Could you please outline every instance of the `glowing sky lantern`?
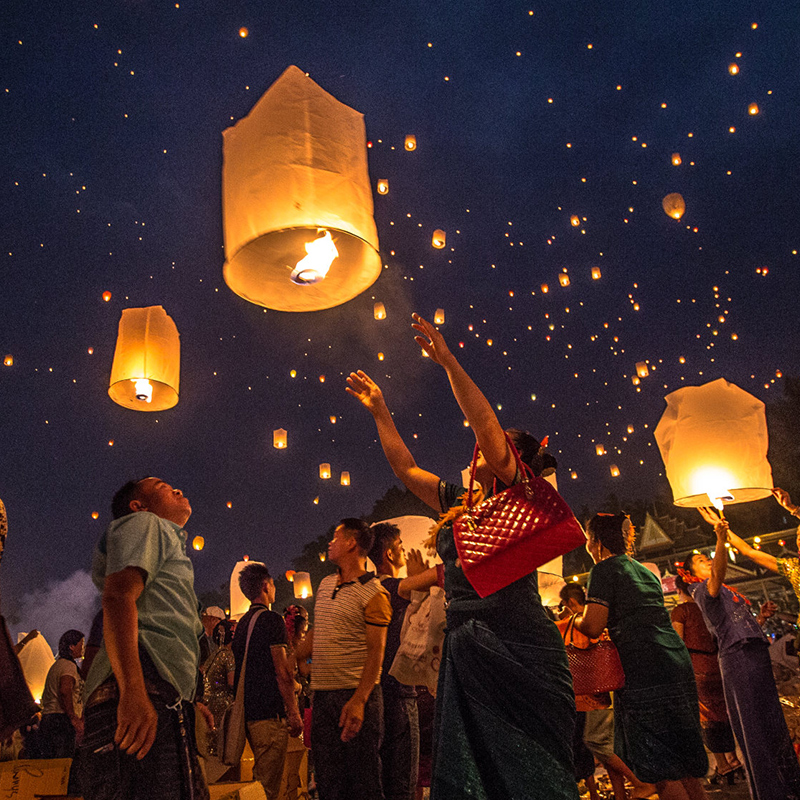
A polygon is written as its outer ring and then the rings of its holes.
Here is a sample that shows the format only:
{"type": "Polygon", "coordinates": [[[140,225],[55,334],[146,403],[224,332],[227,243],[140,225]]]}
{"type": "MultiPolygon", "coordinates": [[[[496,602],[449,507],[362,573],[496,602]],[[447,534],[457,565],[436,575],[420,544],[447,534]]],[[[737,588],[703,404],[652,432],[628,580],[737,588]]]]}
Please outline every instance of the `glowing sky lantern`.
{"type": "Polygon", "coordinates": [[[648,366],[646,362],[640,361],[642,362],[636,362],[636,370],[638,377],[643,378],[649,376],[649,370],[648,366]]]}
{"type": "Polygon", "coordinates": [[[367,289],[379,276],[381,268],[371,189],[367,168],[364,116],[335,99],[293,65],[266,91],[247,116],[223,133],[223,219],[226,261],[222,272],[229,287],[244,299],[267,308],[299,312],[326,309],[345,303],[367,289]]]}
{"type": "Polygon", "coordinates": [[[434,319],[434,324],[439,325],[443,325],[445,321],[445,313],[444,309],[439,308],[435,310],[434,319]]]}
{"type": "Polygon", "coordinates": [[[416,135],[406,135],[404,145],[406,151],[412,151],[416,149],[417,145],[416,135]]]}
{"type": "Polygon", "coordinates": [[[53,653],[43,634],[39,633],[35,638],[31,639],[19,653],[18,657],[26,683],[35,701],[40,704],[48,671],[55,661],[53,653]]]}
{"type": "Polygon", "coordinates": [[[559,273],[559,282],[562,287],[566,287],[570,285],[570,279],[567,273],[559,273]]]}
{"type": "Polygon", "coordinates": [[[773,485],[771,468],[767,460],[768,438],[764,403],[732,383],[721,378],[700,386],[684,387],[666,396],[667,407],[654,433],[672,489],[676,505],[694,507],[714,504],[720,509],[724,503],[746,502],[769,496],[773,485]]]}
{"type": "Polygon", "coordinates": [[[610,473],[612,477],[619,477],[620,473],[619,467],[617,465],[613,464],[611,465],[610,466],[610,473]]]}
{"type": "Polygon", "coordinates": [[[388,179],[379,179],[377,182],[377,190],[378,194],[384,195],[388,194],[389,190],[389,184],[388,179]]]}
{"type": "Polygon", "coordinates": [[[290,569],[285,571],[285,577],[288,582],[293,582],[296,574],[296,570],[290,569]]]}
{"type": "Polygon", "coordinates": [[[122,310],[108,393],[114,402],[131,409],[143,411],[159,411],[171,408],[177,404],[179,396],[180,358],[180,340],[177,327],[161,305],[142,308],[130,308],[122,310]]]}
{"type": "Polygon", "coordinates": [[[755,103],[751,103],[748,107],[748,114],[753,116],[759,114],[759,106],[755,103]]]}
{"type": "Polygon", "coordinates": [[[300,599],[306,599],[312,597],[312,588],[310,574],[307,572],[296,572],[293,577],[294,593],[295,598],[300,599]]]}
{"type": "Polygon", "coordinates": [[[548,284],[541,284],[540,289],[542,293],[547,293],[549,292],[549,288],[548,284]]]}
{"type": "Polygon", "coordinates": [[[9,366],[7,367],[13,366],[14,360],[14,359],[12,354],[8,354],[4,356],[3,362],[4,366],[9,366]]]}
{"type": "Polygon", "coordinates": [[[730,63],[728,68],[729,74],[733,75],[737,75],[739,72],[739,67],[737,63],[733,62],[731,63],[730,63]]]}
{"type": "Polygon", "coordinates": [[[104,291],[102,295],[102,299],[106,302],[110,301],[112,297],[112,293],[109,291],[104,291]]]}
{"type": "Polygon", "coordinates": [[[671,155],[671,162],[673,166],[677,166],[681,165],[682,161],[680,153],[676,152],[671,155]]]}
{"type": "Polygon", "coordinates": [[[580,218],[576,215],[572,215],[570,218],[570,222],[573,227],[576,227],[580,225],[580,218]]]}
{"type": "Polygon", "coordinates": [[[382,320],[386,318],[386,311],[385,306],[383,302],[375,302],[373,308],[374,318],[377,320],[382,320]]]}
{"type": "Polygon", "coordinates": [[[198,535],[193,538],[192,545],[193,549],[197,551],[201,551],[203,549],[205,541],[203,536],[198,535]]]}
{"type": "Polygon", "coordinates": [[[286,448],[288,443],[287,438],[287,430],[280,428],[273,431],[273,447],[277,449],[282,449],[286,448]]]}
{"type": "Polygon", "coordinates": [[[330,463],[321,463],[319,466],[319,477],[322,479],[330,479],[331,475],[331,467],[330,463]]]}
{"type": "Polygon", "coordinates": [[[592,267],[591,272],[591,276],[593,280],[598,280],[600,279],[602,274],[600,268],[595,266],[596,267],[592,267]]]}
{"type": "Polygon", "coordinates": [[[247,27],[241,27],[238,32],[238,33],[241,38],[245,38],[249,35],[249,31],[247,27]]]}
{"type": "Polygon", "coordinates": [[[340,484],[344,486],[350,486],[350,473],[347,471],[342,471],[340,479],[340,484]]]}
{"type": "Polygon", "coordinates": [[[436,229],[433,233],[432,238],[432,246],[437,249],[443,249],[446,245],[446,232],[440,229],[436,229]]]}
{"type": "Polygon", "coordinates": [[[672,218],[678,220],[682,217],[685,212],[685,204],[684,199],[680,193],[670,193],[663,198],[662,203],[662,207],[665,213],[672,218]]]}
{"type": "Polygon", "coordinates": [[[596,453],[598,456],[602,456],[606,454],[605,446],[601,444],[597,444],[596,447],[596,453]]]}

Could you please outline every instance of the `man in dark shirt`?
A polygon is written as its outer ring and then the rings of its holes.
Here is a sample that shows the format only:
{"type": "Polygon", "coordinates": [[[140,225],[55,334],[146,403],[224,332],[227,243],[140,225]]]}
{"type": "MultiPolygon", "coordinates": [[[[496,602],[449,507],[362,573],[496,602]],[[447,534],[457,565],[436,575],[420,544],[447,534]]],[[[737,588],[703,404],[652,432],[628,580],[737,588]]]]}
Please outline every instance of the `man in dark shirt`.
{"type": "Polygon", "coordinates": [[[261,563],[251,562],[242,569],[239,575],[239,584],[243,593],[251,602],[251,607],[238,623],[232,647],[236,663],[234,693],[238,687],[252,618],[257,614],[250,637],[245,674],[244,702],[247,736],[255,757],[254,776],[262,785],[268,800],[275,800],[279,793],[289,735],[299,736],[303,728],[295,694],[293,676],[287,657],[287,633],[282,617],[269,609],[275,597],[275,586],[267,567],[261,563]]]}
{"type": "Polygon", "coordinates": [[[369,555],[376,567],[378,578],[389,594],[392,611],[392,619],[389,625],[381,678],[384,715],[384,736],[380,751],[384,792],[386,800],[412,800],[415,794],[419,761],[419,728],[416,690],[397,681],[388,673],[400,644],[400,636],[405,613],[410,601],[399,594],[399,570],[407,564],[399,527],[390,523],[379,523],[371,527],[374,537],[374,543],[369,555]]]}

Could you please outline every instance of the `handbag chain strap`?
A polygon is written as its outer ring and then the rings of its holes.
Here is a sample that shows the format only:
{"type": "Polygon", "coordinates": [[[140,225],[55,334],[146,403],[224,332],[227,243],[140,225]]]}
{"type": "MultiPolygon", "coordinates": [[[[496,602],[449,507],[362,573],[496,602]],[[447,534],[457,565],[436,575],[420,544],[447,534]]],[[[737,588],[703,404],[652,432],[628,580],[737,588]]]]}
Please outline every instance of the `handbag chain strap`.
{"type": "MultiPolygon", "coordinates": [[[[523,478],[522,483],[525,487],[526,498],[531,499],[532,493],[529,486],[530,479],[534,477],[532,471],[529,466],[522,461],[518,452],[508,434],[504,431],[506,441],[514,456],[517,468],[517,472],[522,474],[523,478]]],[[[476,440],[471,466],[468,490],[467,505],[464,516],[466,517],[468,524],[471,524],[471,512],[473,508],[473,488],[479,450],[479,445],[476,440]]]]}

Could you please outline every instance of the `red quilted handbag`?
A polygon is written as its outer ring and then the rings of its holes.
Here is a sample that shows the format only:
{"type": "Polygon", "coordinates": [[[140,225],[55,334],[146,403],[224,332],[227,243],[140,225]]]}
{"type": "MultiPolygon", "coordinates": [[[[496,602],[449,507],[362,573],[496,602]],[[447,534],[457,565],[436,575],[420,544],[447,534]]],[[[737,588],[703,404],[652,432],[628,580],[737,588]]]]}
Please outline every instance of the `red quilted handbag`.
{"type": "Polygon", "coordinates": [[[522,481],[474,506],[472,489],[478,454],[477,443],[472,461],[466,511],[453,522],[453,533],[461,567],[476,592],[483,598],[529,574],[545,563],[586,543],[583,530],[566,503],[550,483],[534,475],[522,461],[507,434],[506,439],[514,454],[522,481]]]}
{"type": "Polygon", "coordinates": [[[595,695],[620,689],[625,686],[625,677],[621,661],[615,645],[608,639],[601,639],[585,648],[580,648],[573,644],[570,634],[575,620],[573,616],[564,636],[569,665],[573,680],[574,695],[595,695]]]}

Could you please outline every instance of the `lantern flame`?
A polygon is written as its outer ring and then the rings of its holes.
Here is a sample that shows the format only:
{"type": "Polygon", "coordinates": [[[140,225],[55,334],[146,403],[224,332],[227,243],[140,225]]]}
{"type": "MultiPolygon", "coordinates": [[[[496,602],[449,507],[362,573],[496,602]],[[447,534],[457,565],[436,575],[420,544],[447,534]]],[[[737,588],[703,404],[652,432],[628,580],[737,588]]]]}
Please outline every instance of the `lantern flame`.
{"type": "Polygon", "coordinates": [[[322,281],[327,275],[333,261],[339,254],[329,231],[325,230],[324,235],[310,242],[305,243],[306,256],[298,262],[290,277],[295,284],[302,285],[310,285],[322,281]]]}
{"type": "Polygon", "coordinates": [[[735,484],[736,480],[732,475],[723,469],[716,467],[704,467],[694,472],[689,483],[692,492],[696,494],[706,494],[711,504],[721,512],[725,501],[731,502],[735,498],[728,487],[735,484]]]}
{"type": "Polygon", "coordinates": [[[148,379],[130,379],[135,385],[135,395],[137,400],[143,402],[152,403],[153,389],[152,385],[148,379]]]}

